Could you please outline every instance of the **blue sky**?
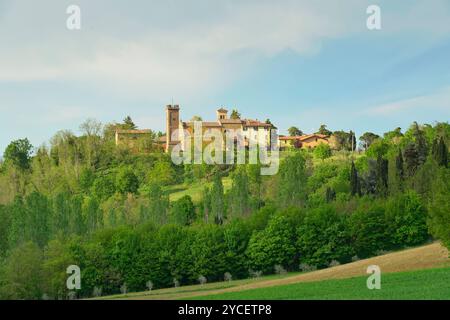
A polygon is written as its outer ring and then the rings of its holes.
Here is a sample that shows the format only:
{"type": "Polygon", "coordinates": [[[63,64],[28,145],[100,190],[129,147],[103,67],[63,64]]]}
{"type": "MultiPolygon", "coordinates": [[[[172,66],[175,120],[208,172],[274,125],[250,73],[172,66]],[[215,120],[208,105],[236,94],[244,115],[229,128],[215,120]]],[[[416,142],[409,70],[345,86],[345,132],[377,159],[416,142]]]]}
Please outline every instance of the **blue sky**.
{"type": "Polygon", "coordinates": [[[200,114],[205,120],[214,118],[217,107],[237,108],[244,117],[272,120],[283,134],[293,124],[309,134],[323,123],[333,130],[353,130],[360,134],[366,131],[381,133],[399,126],[405,128],[413,121],[430,123],[450,120],[450,2],[445,0],[417,1],[369,1],[363,0],[293,1],[240,0],[216,1],[135,1],[131,3],[115,0],[44,0],[40,1],[0,0],[0,155],[11,140],[26,137],[36,146],[46,143],[58,130],[67,129],[77,133],[79,125],[87,118],[95,118],[104,123],[121,120],[129,114],[141,128],[164,131],[164,105],[173,102],[181,105],[181,116],[184,120],[200,114]],[[82,30],[70,31],[66,28],[66,8],[72,3],[81,6],[82,30]],[[369,31],[366,26],[366,9],[372,3],[381,7],[382,30],[369,31]]]}

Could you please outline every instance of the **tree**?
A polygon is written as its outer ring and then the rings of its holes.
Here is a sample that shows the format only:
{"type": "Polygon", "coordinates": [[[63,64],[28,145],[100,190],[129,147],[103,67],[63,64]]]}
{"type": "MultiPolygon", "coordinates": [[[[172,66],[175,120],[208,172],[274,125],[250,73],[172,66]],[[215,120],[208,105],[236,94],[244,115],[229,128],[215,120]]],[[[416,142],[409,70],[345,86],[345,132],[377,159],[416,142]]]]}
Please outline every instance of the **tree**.
{"type": "Polygon", "coordinates": [[[450,248],[450,203],[449,199],[450,189],[450,171],[441,169],[441,173],[434,182],[432,187],[433,191],[431,194],[431,199],[428,206],[429,215],[428,224],[430,230],[433,236],[441,240],[444,245],[448,248],[450,248]]]}
{"type": "Polygon", "coordinates": [[[216,173],[213,178],[213,184],[211,190],[211,196],[210,200],[211,208],[211,214],[214,218],[214,221],[218,224],[223,224],[225,216],[225,211],[224,194],[222,180],[220,174],[216,173]]]}
{"type": "Polygon", "coordinates": [[[148,200],[148,213],[142,217],[143,221],[149,220],[152,221],[158,225],[164,224],[167,220],[167,215],[169,208],[169,199],[167,195],[163,191],[160,185],[154,182],[150,182],[149,184],[145,186],[142,190],[142,194],[146,196],[148,200]]]}
{"type": "Polygon", "coordinates": [[[156,162],[154,166],[150,171],[148,174],[147,179],[150,182],[154,182],[163,185],[163,186],[170,185],[176,182],[176,176],[177,174],[175,170],[170,162],[163,160],[165,161],[160,161],[156,162]]]}
{"type": "Polygon", "coordinates": [[[192,122],[199,121],[203,121],[202,117],[200,116],[194,115],[191,119],[190,121],[192,122]]]}
{"type": "Polygon", "coordinates": [[[404,163],[402,153],[400,148],[398,151],[398,155],[397,155],[395,164],[397,175],[397,177],[401,180],[399,181],[403,181],[404,177],[404,163]]]}
{"type": "Polygon", "coordinates": [[[329,145],[324,143],[320,143],[319,145],[315,147],[313,152],[315,157],[322,160],[329,158],[332,155],[330,146],[329,145]]]}
{"type": "Polygon", "coordinates": [[[60,192],[54,197],[53,202],[53,209],[52,226],[55,233],[58,233],[64,236],[70,233],[71,209],[71,200],[70,195],[66,192],[60,192]]]}
{"type": "Polygon", "coordinates": [[[445,142],[443,137],[438,138],[440,139],[434,139],[432,154],[434,159],[439,166],[447,167],[448,163],[448,148],[445,142]]]}
{"type": "Polygon", "coordinates": [[[12,250],[5,262],[4,279],[2,279],[5,283],[2,289],[5,291],[4,295],[9,299],[27,299],[34,300],[41,299],[43,294],[43,283],[44,283],[42,266],[43,258],[42,253],[38,246],[31,242],[27,242],[12,250]]]}
{"type": "Polygon", "coordinates": [[[423,243],[429,238],[426,221],[427,215],[426,209],[422,204],[419,196],[414,191],[408,191],[407,193],[398,195],[392,198],[390,198],[386,205],[386,212],[388,228],[388,232],[392,237],[393,245],[396,247],[401,247],[417,245],[423,243]]]}
{"type": "Polygon", "coordinates": [[[227,262],[227,258],[226,253],[227,249],[224,237],[223,228],[213,224],[201,225],[193,228],[193,236],[188,248],[188,255],[184,258],[191,263],[189,263],[189,278],[193,281],[197,280],[200,276],[206,277],[210,281],[218,281],[223,279],[223,274],[227,271],[229,266],[227,262]]]}
{"type": "Polygon", "coordinates": [[[84,149],[85,159],[86,163],[90,166],[94,166],[100,162],[101,144],[101,139],[100,135],[102,130],[103,125],[99,122],[94,119],[87,119],[84,123],[80,125],[80,129],[84,136],[80,138],[82,138],[84,149]]]}
{"type": "Polygon", "coordinates": [[[11,223],[11,213],[8,211],[10,210],[9,206],[0,205],[0,260],[5,257],[7,251],[9,247],[8,238],[8,234],[10,229],[11,223]]]}
{"type": "Polygon", "coordinates": [[[374,141],[380,138],[378,135],[371,132],[366,132],[361,136],[359,138],[362,148],[365,150],[367,150],[374,141]]]}
{"type": "Polygon", "coordinates": [[[115,176],[111,173],[103,173],[97,177],[94,181],[92,186],[91,189],[92,194],[101,201],[105,200],[112,196],[116,191],[116,181],[115,176]]]}
{"type": "Polygon", "coordinates": [[[132,130],[137,129],[137,127],[133,121],[130,116],[126,116],[123,121],[123,123],[122,128],[128,130],[132,130]]]}
{"type": "Polygon", "coordinates": [[[376,159],[380,156],[386,156],[391,147],[391,143],[384,139],[375,139],[366,150],[366,155],[369,157],[376,159]]]}
{"type": "Polygon", "coordinates": [[[204,217],[204,220],[207,224],[209,221],[209,216],[211,212],[211,192],[209,188],[207,187],[206,186],[203,190],[203,198],[201,204],[201,210],[204,217]]]}
{"type": "Polygon", "coordinates": [[[33,147],[27,138],[21,139],[13,141],[9,144],[5,150],[4,154],[4,158],[5,164],[10,164],[16,167],[20,170],[24,171],[30,168],[31,156],[32,151],[33,147]]]}
{"type": "MultiPolygon", "coordinates": [[[[100,136],[103,127],[102,123],[97,121],[97,120],[90,118],[83,122],[79,127],[81,132],[85,135],[90,137],[93,136],[100,136]]],[[[132,123],[131,118],[127,117],[124,121],[125,123],[125,120],[130,121],[131,121],[132,123]]]]}
{"type": "Polygon", "coordinates": [[[193,223],[195,219],[195,208],[191,198],[189,195],[186,195],[181,198],[173,203],[171,210],[171,217],[174,222],[183,225],[189,225],[193,223]]]}
{"type": "Polygon", "coordinates": [[[361,195],[360,183],[359,182],[358,172],[353,161],[352,162],[351,166],[350,179],[350,185],[351,195],[353,196],[357,195],[361,195]]]}
{"type": "Polygon", "coordinates": [[[26,230],[28,221],[27,220],[27,214],[23,198],[19,196],[16,196],[12,204],[9,205],[11,223],[8,236],[8,242],[10,249],[29,240],[29,237],[26,230]]]}
{"type": "Polygon", "coordinates": [[[285,216],[278,214],[271,218],[267,227],[262,231],[258,232],[254,232],[250,239],[247,250],[248,262],[249,267],[255,271],[261,271],[265,273],[272,272],[275,265],[281,265],[285,267],[293,267],[296,253],[295,242],[295,231],[293,227],[285,216]]]}
{"type": "Polygon", "coordinates": [[[419,156],[415,143],[411,142],[405,147],[404,153],[405,159],[406,172],[409,177],[412,177],[416,172],[420,164],[419,160],[419,156]]]}
{"type": "Polygon", "coordinates": [[[317,134],[322,134],[327,136],[331,136],[332,132],[329,130],[328,130],[326,125],[322,124],[316,133],[317,134]]]}
{"type": "Polygon", "coordinates": [[[333,188],[327,187],[326,191],[326,195],[325,196],[326,202],[331,202],[335,200],[336,198],[336,193],[333,188]]]}
{"type": "Polygon", "coordinates": [[[261,203],[261,186],[262,182],[261,169],[261,165],[259,164],[251,164],[247,165],[247,173],[249,185],[250,193],[257,199],[258,203],[258,210],[261,203]]]}
{"type": "Polygon", "coordinates": [[[69,246],[70,242],[64,242],[59,239],[55,239],[50,241],[44,252],[45,258],[42,265],[44,280],[44,287],[45,293],[52,299],[62,299],[66,298],[69,291],[66,284],[68,275],[66,272],[68,266],[75,264],[74,260],[71,256],[69,246]]]}
{"type": "Polygon", "coordinates": [[[52,215],[52,210],[51,205],[48,199],[43,195],[35,191],[26,197],[25,205],[26,215],[26,223],[25,228],[27,236],[27,240],[30,240],[41,248],[43,248],[47,243],[51,236],[50,222],[52,215]]]}
{"type": "Polygon", "coordinates": [[[402,192],[404,188],[404,180],[405,176],[404,167],[404,162],[402,152],[400,148],[399,147],[398,152],[394,159],[394,163],[390,162],[389,173],[390,180],[389,181],[389,188],[392,194],[393,193],[402,192]]]}
{"type": "Polygon", "coordinates": [[[241,114],[239,113],[237,109],[233,109],[230,115],[230,119],[239,119],[241,118],[241,114]]]}
{"type": "Polygon", "coordinates": [[[299,152],[297,152],[293,155],[288,157],[281,163],[278,175],[278,202],[281,207],[284,208],[291,206],[302,206],[306,199],[306,194],[307,186],[306,188],[307,177],[305,168],[306,162],[304,156],[299,152]]]}
{"type": "Polygon", "coordinates": [[[245,166],[239,166],[235,171],[232,176],[232,186],[229,192],[229,203],[228,208],[231,215],[235,217],[245,215],[249,213],[250,209],[250,200],[249,181],[246,170],[245,166]]]}
{"type": "Polygon", "coordinates": [[[86,222],[87,232],[92,233],[98,229],[103,226],[103,214],[100,208],[99,209],[99,204],[97,200],[93,197],[85,197],[82,207],[82,213],[83,217],[86,222]]]}
{"type": "Polygon", "coordinates": [[[340,262],[349,262],[354,253],[351,243],[351,236],[349,227],[345,215],[339,215],[331,205],[324,205],[313,209],[308,212],[303,222],[297,229],[297,247],[300,253],[300,261],[311,266],[324,267],[328,266],[332,260],[336,260],[340,262]]]}
{"type": "Polygon", "coordinates": [[[350,151],[352,151],[356,150],[356,137],[354,132],[352,131],[350,131],[349,134],[349,140],[348,144],[350,149],[350,151]]]}
{"type": "Polygon", "coordinates": [[[79,178],[79,184],[81,189],[84,193],[88,193],[93,184],[95,179],[95,175],[92,169],[90,168],[84,168],[81,172],[79,178]]]}
{"type": "MultiPolygon", "coordinates": [[[[385,212],[384,208],[377,203],[373,203],[370,199],[369,201],[364,201],[360,203],[356,211],[351,215],[349,220],[352,238],[353,238],[353,243],[357,256],[361,258],[366,258],[372,256],[379,250],[388,249],[390,244],[386,226],[385,212]]],[[[362,198],[363,201],[368,198],[362,198]]]]}
{"type": "Polygon", "coordinates": [[[399,139],[403,137],[403,133],[401,132],[401,128],[399,127],[398,126],[395,130],[387,132],[383,134],[384,139],[388,140],[386,141],[394,142],[399,139]]]}
{"type": "Polygon", "coordinates": [[[301,130],[294,126],[293,126],[288,129],[288,132],[291,137],[292,136],[299,136],[303,135],[303,132],[301,130]]]}
{"type": "Polygon", "coordinates": [[[335,131],[330,138],[330,143],[332,148],[336,150],[346,150],[351,151],[352,149],[352,141],[353,143],[353,149],[357,148],[356,147],[356,139],[353,132],[346,132],[342,130],[338,131],[335,131]]]}
{"type": "Polygon", "coordinates": [[[421,130],[417,122],[413,122],[412,129],[417,152],[418,154],[418,161],[419,165],[420,165],[424,164],[427,158],[428,152],[428,148],[427,143],[424,132],[425,131],[421,130]]]}
{"type": "Polygon", "coordinates": [[[123,167],[119,169],[119,170],[116,177],[116,186],[117,190],[123,194],[132,193],[136,193],[139,187],[139,183],[138,179],[131,168],[127,167],[123,167]]]}
{"type": "Polygon", "coordinates": [[[382,196],[386,196],[387,195],[388,185],[388,160],[384,159],[381,155],[377,159],[377,187],[376,187],[378,195],[382,196]]]}

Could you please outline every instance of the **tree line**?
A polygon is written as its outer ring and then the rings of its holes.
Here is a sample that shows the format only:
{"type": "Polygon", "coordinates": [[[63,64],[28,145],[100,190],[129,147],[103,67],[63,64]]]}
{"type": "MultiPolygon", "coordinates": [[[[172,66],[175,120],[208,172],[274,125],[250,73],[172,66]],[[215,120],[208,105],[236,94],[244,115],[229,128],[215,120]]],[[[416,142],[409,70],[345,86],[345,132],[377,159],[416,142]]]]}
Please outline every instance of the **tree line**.
{"type": "Polygon", "coordinates": [[[12,142],[5,151],[0,175],[0,297],[26,299],[67,298],[69,294],[65,286],[67,265],[79,265],[82,272],[82,288],[76,296],[85,297],[203,282],[244,278],[288,271],[308,271],[344,263],[436,239],[449,246],[450,227],[448,149],[450,126],[446,123],[437,123],[433,126],[414,124],[403,133],[396,129],[365,144],[365,152],[358,154],[338,150],[324,157],[321,152],[300,150],[285,152],[277,176],[260,176],[259,165],[202,166],[176,166],[161,152],[134,153],[114,146],[108,131],[90,123],[81,138],[68,133],[57,133],[49,148],[42,147],[33,156],[29,142],[25,139],[12,142]],[[186,195],[171,203],[168,191],[182,184],[205,184],[199,202],[186,195]],[[232,180],[229,188],[224,187],[223,178],[232,180]]]}

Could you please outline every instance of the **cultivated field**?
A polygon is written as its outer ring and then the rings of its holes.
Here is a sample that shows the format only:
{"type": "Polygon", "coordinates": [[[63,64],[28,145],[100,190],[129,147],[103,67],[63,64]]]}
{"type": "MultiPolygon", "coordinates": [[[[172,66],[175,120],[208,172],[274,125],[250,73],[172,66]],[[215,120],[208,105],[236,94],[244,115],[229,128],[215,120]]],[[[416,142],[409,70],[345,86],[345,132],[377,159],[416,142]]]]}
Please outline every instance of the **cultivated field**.
{"type": "MultiPolygon", "coordinates": [[[[293,273],[285,275],[263,277],[259,279],[249,279],[165,289],[106,297],[112,299],[199,299],[203,298],[212,299],[216,298],[231,299],[267,298],[274,299],[305,299],[340,298],[347,299],[366,298],[401,298],[394,292],[415,291],[420,291],[424,294],[433,294],[426,289],[436,292],[437,298],[448,298],[446,294],[450,297],[450,287],[445,284],[450,284],[450,261],[448,251],[438,243],[428,245],[387,254],[347,264],[308,273],[293,273]],[[387,296],[374,296],[366,292],[365,282],[367,278],[366,270],[368,265],[378,265],[383,273],[382,286],[394,288],[387,296]],[[356,285],[363,288],[364,295],[358,296],[355,290],[356,285]],[[403,272],[437,268],[441,269],[409,273],[403,272]],[[339,292],[334,290],[339,287],[339,292]],[[312,294],[313,290],[316,294],[312,294]]],[[[414,295],[408,295],[403,298],[414,298],[414,295]]],[[[424,298],[432,298],[435,296],[424,296],[424,298]]]]}

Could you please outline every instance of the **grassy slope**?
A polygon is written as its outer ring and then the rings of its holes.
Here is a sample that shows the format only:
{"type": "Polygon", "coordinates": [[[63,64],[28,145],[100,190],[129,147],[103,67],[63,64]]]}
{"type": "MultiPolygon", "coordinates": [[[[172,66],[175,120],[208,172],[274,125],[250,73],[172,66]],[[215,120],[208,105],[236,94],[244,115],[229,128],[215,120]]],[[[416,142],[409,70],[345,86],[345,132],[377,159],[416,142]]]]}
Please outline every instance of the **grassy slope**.
{"type": "MultiPolygon", "coordinates": [[[[392,276],[387,273],[391,273],[427,269],[450,267],[450,261],[448,255],[448,251],[438,243],[434,243],[428,245],[392,253],[339,266],[308,273],[297,273],[280,276],[270,276],[257,279],[247,279],[228,282],[212,283],[206,284],[202,286],[197,285],[175,288],[171,288],[138,293],[129,294],[125,296],[103,297],[107,298],[146,299],[174,299],[199,298],[207,295],[209,299],[214,297],[210,296],[214,294],[236,293],[249,290],[267,288],[272,288],[276,291],[279,286],[287,287],[306,282],[310,283],[315,282],[319,286],[334,286],[332,281],[330,285],[322,280],[332,280],[347,279],[357,277],[363,277],[358,280],[348,280],[351,281],[363,281],[365,289],[365,279],[367,278],[366,269],[369,265],[379,265],[383,274],[382,282],[392,276]]],[[[437,284],[429,281],[439,280],[439,276],[435,277],[431,276],[430,280],[419,280],[423,284],[427,284],[428,289],[437,284]]],[[[348,283],[341,283],[344,287],[353,292],[352,286],[346,287],[348,283]]],[[[401,278],[398,280],[394,277],[392,281],[407,281],[407,278],[401,278]]],[[[420,287],[420,291],[426,292],[424,288],[420,287]]],[[[311,300],[314,296],[308,296],[311,300]]],[[[446,272],[450,272],[448,268],[446,272]]]]}
{"type": "Polygon", "coordinates": [[[346,279],[299,283],[288,285],[263,288],[244,291],[226,293],[214,295],[209,295],[192,299],[218,299],[222,300],[257,299],[278,299],[283,300],[296,299],[294,300],[307,299],[321,300],[326,299],[391,299],[450,299],[450,268],[444,268],[440,269],[431,269],[407,272],[393,273],[382,275],[381,280],[381,290],[369,290],[366,285],[367,276],[346,279]]]}
{"type": "MultiPolygon", "coordinates": [[[[194,203],[198,203],[202,198],[202,194],[205,187],[211,187],[213,183],[209,182],[199,182],[188,185],[184,184],[175,185],[170,187],[166,191],[169,195],[170,201],[175,201],[186,195],[190,195],[194,203]]],[[[231,178],[225,177],[222,181],[224,186],[224,190],[226,191],[231,188],[231,178]]]]}

